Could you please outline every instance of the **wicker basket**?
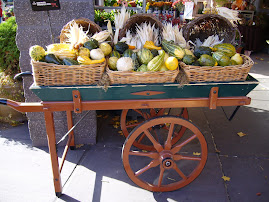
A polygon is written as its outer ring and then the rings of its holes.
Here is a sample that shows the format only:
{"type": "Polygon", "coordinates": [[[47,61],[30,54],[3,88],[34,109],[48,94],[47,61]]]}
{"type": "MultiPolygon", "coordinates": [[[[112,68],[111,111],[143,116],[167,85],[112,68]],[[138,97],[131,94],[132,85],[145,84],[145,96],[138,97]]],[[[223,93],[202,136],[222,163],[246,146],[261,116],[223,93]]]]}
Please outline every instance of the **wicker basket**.
{"type": "Polygon", "coordinates": [[[215,67],[207,66],[195,66],[187,65],[181,61],[180,65],[181,67],[184,71],[185,72],[189,82],[210,82],[231,81],[245,81],[250,70],[254,63],[251,58],[245,55],[241,55],[243,59],[244,63],[242,65],[228,66],[223,67],[219,66],[213,66],[215,67]]]}
{"type": "Polygon", "coordinates": [[[224,39],[223,43],[230,43],[234,45],[239,45],[241,44],[236,44],[235,37],[236,37],[236,33],[238,30],[232,25],[230,21],[223,17],[219,15],[213,14],[203,14],[202,16],[197,18],[186,24],[183,28],[183,34],[186,41],[192,40],[191,41],[195,42],[195,39],[198,38],[202,41],[203,41],[207,38],[212,35],[218,35],[220,39],[224,39]]]}
{"type": "Polygon", "coordinates": [[[106,71],[109,77],[111,85],[112,84],[139,84],[158,83],[172,83],[174,82],[177,75],[178,75],[179,71],[178,69],[171,71],[172,70],[159,72],[139,72],[119,71],[113,71],[106,67],[106,71]]]}
{"type": "Polygon", "coordinates": [[[157,19],[154,15],[150,14],[136,14],[132,16],[126,21],[126,22],[123,26],[119,33],[119,40],[125,36],[126,35],[126,31],[129,30],[132,32],[130,33],[135,33],[136,31],[136,26],[141,24],[145,22],[149,23],[149,22],[153,25],[154,23],[156,28],[159,28],[160,31],[162,31],[163,27],[163,25],[159,19],[157,19]]]}
{"type": "MultiPolygon", "coordinates": [[[[102,31],[101,27],[94,22],[86,18],[79,18],[74,20],[78,25],[83,27],[83,31],[87,31],[89,26],[90,26],[89,33],[94,34],[97,32],[98,32],[102,31]]],[[[60,36],[60,43],[65,43],[67,40],[66,33],[68,33],[69,32],[70,26],[73,22],[73,20],[69,22],[62,28],[60,36]]]]}
{"type": "Polygon", "coordinates": [[[101,79],[101,77],[105,69],[106,61],[102,63],[97,64],[85,65],[72,65],[74,66],[59,65],[43,62],[37,62],[32,60],[31,62],[32,66],[32,70],[34,79],[34,83],[39,86],[55,86],[78,85],[89,85],[94,84],[101,79]]]}

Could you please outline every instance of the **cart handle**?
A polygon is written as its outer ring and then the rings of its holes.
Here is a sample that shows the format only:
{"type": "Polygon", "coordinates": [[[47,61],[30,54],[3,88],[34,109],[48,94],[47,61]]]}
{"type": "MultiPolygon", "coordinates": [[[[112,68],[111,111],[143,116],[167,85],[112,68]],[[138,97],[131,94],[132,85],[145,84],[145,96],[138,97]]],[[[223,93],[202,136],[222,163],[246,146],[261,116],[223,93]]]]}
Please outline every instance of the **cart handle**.
{"type": "Polygon", "coordinates": [[[16,80],[22,78],[22,76],[32,76],[32,72],[28,71],[23,72],[19,73],[14,76],[14,80],[16,80]]]}
{"type": "Polygon", "coordinates": [[[0,105],[7,105],[7,99],[5,98],[0,98],[0,105]]]}

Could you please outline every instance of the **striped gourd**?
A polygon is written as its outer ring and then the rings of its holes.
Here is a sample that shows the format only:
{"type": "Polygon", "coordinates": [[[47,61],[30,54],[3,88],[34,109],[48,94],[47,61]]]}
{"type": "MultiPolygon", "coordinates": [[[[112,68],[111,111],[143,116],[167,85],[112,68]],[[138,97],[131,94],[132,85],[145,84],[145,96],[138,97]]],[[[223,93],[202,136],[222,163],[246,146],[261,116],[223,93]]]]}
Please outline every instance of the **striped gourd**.
{"type": "Polygon", "coordinates": [[[164,59],[165,53],[165,51],[164,50],[160,50],[160,54],[157,56],[156,56],[148,63],[147,68],[150,71],[158,71],[162,65],[164,59]]]}
{"type": "Polygon", "coordinates": [[[179,60],[182,60],[185,54],[185,51],[179,46],[165,40],[162,41],[162,46],[165,51],[166,52],[170,55],[175,57],[179,60]]]}
{"type": "Polygon", "coordinates": [[[231,44],[227,43],[221,43],[223,44],[218,44],[214,46],[213,45],[213,50],[216,51],[220,51],[225,53],[228,57],[232,57],[236,52],[236,51],[235,47],[231,44]]]}

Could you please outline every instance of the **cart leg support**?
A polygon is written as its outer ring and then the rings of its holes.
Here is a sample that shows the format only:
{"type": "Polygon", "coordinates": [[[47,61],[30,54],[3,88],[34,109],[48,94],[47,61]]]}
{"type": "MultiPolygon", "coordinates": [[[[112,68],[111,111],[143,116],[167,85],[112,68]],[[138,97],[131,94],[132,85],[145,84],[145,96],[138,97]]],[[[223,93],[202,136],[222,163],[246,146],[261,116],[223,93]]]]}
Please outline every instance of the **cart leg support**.
{"type": "MultiPolygon", "coordinates": [[[[72,112],[70,111],[66,111],[67,117],[68,130],[70,130],[73,126],[72,112]]],[[[70,137],[71,135],[70,149],[73,150],[75,149],[75,144],[74,135],[74,131],[71,131],[69,135],[70,137]]]]}
{"type": "Polygon", "coordinates": [[[62,192],[62,188],[60,172],[59,168],[58,157],[56,149],[56,145],[55,130],[53,116],[53,112],[49,111],[47,110],[49,109],[44,109],[44,114],[46,126],[46,129],[48,141],[49,150],[51,159],[52,168],[54,184],[55,192],[57,196],[60,196],[62,192]]]}

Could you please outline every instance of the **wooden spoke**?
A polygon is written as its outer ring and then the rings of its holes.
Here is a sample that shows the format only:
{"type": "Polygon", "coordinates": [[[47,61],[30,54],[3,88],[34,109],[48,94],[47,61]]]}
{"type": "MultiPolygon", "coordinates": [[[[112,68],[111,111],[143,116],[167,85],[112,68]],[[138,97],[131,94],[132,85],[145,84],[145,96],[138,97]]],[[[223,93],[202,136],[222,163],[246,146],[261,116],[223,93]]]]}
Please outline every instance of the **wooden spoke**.
{"type": "Polygon", "coordinates": [[[176,146],[173,148],[172,147],[171,153],[174,154],[176,153],[184,146],[197,137],[195,134],[180,144],[176,146]]]}
{"type": "Polygon", "coordinates": [[[161,187],[162,179],[163,179],[163,175],[165,170],[162,166],[161,164],[160,167],[160,173],[158,183],[158,187],[161,187]]]}
{"type": "Polygon", "coordinates": [[[146,135],[145,134],[144,132],[138,140],[137,143],[140,144],[140,143],[146,135]]]}
{"type": "Polygon", "coordinates": [[[154,117],[158,114],[156,114],[156,110],[152,108],[150,110],[150,116],[152,117],[154,117]]]}
{"type": "Polygon", "coordinates": [[[153,159],[157,159],[159,156],[159,154],[155,152],[143,152],[135,151],[131,151],[130,150],[129,155],[141,156],[148,157],[153,159]]]}
{"type": "Polygon", "coordinates": [[[173,122],[170,126],[168,133],[167,139],[165,143],[164,149],[166,150],[170,150],[172,145],[171,142],[172,138],[172,134],[174,131],[174,126],[173,122]]]}
{"type": "Polygon", "coordinates": [[[151,161],[148,165],[141,169],[136,172],[135,171],[135,176],[138,176],[145,172],[151,168],[158,166],[160,163],[158,159],[155,159],[151,161]]]}
{"type": "Polygon", "coordinates": [[[184,174],[178,167],[175,163],[173,167],[173,168],[185,181],[187,178],[184,174]]]}
{"type": "Polygon", "coordinates": [[[174,155],[173,158],[175,161],[182,160],[188,160],[201,161],[201,157],[196,157],[184,156],[177,154],[178,155],[174,155]]]}
{"type": "Polygon", "coordinates": [[[148,130],[145,130],[144,132],[149,139],[152,143],[154,147],[156,150],[156,151],[161,152],[163,149],[161,145],[157,142],[148,130]]]}
{"type": "Polygon", "coordinates": [[[152,129],[154,130],[150,130],[154,132],[156,139],[157,142],[159,142],[159,138],[157,133],[156,130],[152,129]]]}
{"type": "Polygon", "coordinates": [[[164,114],[165,108],[161,108],[158,112],[156,116],[162,116],[164,114]]]}
{"type": "Polygon", "coordinates": [[[139,122],[137,123],[126,125],[126,128],[132,128],[137,126],[143,122],[139,122]]]}
{"type": "Polygon", "coordinates": [[[146,119],[147,119],[150,117],[146,114],[148,113],[145,113],[142,111],[138,109],[132,109],[146,119]]]}

